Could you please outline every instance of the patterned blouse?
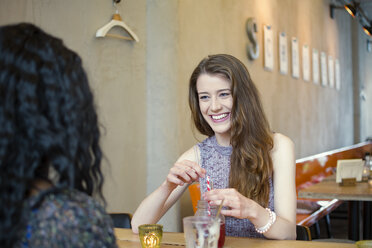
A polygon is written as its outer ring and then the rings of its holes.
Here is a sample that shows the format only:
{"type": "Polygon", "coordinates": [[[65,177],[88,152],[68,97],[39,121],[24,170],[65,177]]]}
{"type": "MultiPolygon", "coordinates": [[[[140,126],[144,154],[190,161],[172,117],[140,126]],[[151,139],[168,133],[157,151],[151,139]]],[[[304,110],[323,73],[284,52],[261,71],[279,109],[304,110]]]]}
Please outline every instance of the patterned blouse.
{"type": "Polygon", "coordinates": [[[96,247],[117,247],[112,225],[112,221],[109,215],[107,215],[103,207],[95,200],[91,197],[79,191],[66,189],[58,193],[51,193],[45,196],[41,203],[35,206],[37,196],[29,198],[26,203],[26,216],[28,224],[21,242],[15,247],[96,247]]]}
{"type": "MultiPolygon", "coordinates": [[[[232,152],[232,146],[225,147],[218,144],[215,136],[211,136],[198,144],[201,156],[201,167],[206,169],[206,174],[213,183],[213,187],[216,189],[221,189],[228,188],[229,184],[230,163],[230,159],[232,152]]],[[[254,225],[247,219],[238,219],[226,215],[225,220],[226,235],[229,236],[248,237],[265,238],[263,235],[255,231],[254,225]]],[[[274,208],[274,191],[271,178],[267,182],[270,186],[269,202],[268,206],[273,212],[274,208]]],[[[207,191],[206,177],[204,178],[199,178],[200,182],[200,188],[203,193],[207,191]]]]}

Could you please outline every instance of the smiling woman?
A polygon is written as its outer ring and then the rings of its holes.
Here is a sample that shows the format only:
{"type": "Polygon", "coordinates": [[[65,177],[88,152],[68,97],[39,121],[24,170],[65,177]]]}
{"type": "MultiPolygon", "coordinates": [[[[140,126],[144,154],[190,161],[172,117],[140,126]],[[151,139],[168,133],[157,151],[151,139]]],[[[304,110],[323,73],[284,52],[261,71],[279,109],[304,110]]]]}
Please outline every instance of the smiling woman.
{"type": "Polygon", "coordinates": [[[195,181],[199,181],[203,198],[214,205],[223,204],[222,214],[226,215],[226,235],[276,239],[295,239],[296,235],[295,218],[296,200],[295,185],[295,169],[294,150],[292,141],[284,135],[272,132],[264,114],[258,91],[251,79],[247,69],[241,61],[231,55],[220,54],[209,56],[201,61],[191,75],[189,87],[189,103],[194,123],[199,132],[209,137],[185,152],[177,161],[170,170],[167,177],[160,187],[151,194],[140,204],[132,219],[132,229],[136,233],[138,225],[145,223],[156,223],[179,198],[188,186],[195,181]],[[206,176],[213,182],[214,189],[207,191],[208,182],[206,176]]]}

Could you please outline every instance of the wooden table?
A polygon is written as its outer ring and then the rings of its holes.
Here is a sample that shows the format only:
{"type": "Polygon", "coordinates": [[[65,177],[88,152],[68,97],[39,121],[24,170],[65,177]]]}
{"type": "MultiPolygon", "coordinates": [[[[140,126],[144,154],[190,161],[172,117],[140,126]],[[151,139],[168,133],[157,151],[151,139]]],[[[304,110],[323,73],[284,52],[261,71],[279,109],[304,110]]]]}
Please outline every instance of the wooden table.
{"type": "MultiPolygon", "coordinates": [[[[246,238],[226,237],[225,242],[224,248],[244,248],[248,247],[263,248],[286,248],[290,247],[307,248],[320,248],[324,247],[331,248],[356,248],[356,244],[344,243],[323,242],[307,241],[270,240],[258,239],[246,238]]],[[[140,248],[141,246],[138,235],[132,233],[131,229],[115,228],[115,233],[117,240],[118,247],[134,248],[140,248]]],[[[185,242],[183,233],[172,233],[164,232],[161,247],[166,248],[176,248],[185,247],[185,242]]]]}
{"type": "Polygon", "coordinates": [[[367,182],[357,182],[355,186],[342,186],[335,182],[335,175],[331,176],[326,178],[322,181],[306,188],[302,189],[298,192],[298,197],[302,198],[325,199],[334,199],[334,198],[350,202],[349,203],[349,239],[354,240],[359,240],[360,236],[359,224],[360,208],[360,204],[363,204],[363,239],[372,239],[371,224],[372,220],[371,215],[372,187],[369,186],[367,182]]]}

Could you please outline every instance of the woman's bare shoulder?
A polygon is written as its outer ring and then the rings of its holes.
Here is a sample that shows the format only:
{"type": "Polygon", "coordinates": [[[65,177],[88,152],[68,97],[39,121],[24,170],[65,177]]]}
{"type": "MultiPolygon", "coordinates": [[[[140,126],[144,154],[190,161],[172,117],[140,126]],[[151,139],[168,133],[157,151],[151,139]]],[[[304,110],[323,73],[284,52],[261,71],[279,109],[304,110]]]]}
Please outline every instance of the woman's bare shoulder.
{"type": "Polygon", "coordinates": [[[294,144],[292,140],[288,137],[280,133],[274,133],[273,136],[274,145],[273,150],[288,148],[293,148],[294,146],[294,144]]]}
{"type": "Polygon", "coordinates": [[[193,146],[187,150],[179,157],[177,161],[189,160],[195,162],[197,162],[197,158],[196,156],[197,152],[199,155],[199,149],[197,145],[195,145],[193,146]]]}
{"type": "Polygon", "coordinates": [[[272,162],[273,160],[274,171],[276,167],[281,167],[285,165],[292,165],[289,167],[292,167],[294,162],[294,144],[292,140],[288,137],[284,135],[279,133],[275,133],[273,136],[274,144],[274,146],[271,152],[272,162]]]}

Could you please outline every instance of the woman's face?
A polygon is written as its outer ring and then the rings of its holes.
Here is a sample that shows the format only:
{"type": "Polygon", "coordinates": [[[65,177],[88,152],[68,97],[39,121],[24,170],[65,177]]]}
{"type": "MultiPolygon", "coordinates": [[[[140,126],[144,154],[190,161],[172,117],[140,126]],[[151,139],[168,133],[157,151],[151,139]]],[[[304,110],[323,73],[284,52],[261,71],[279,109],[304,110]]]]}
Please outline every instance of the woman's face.
{"type": "Polygon", "coordinates": [[[224,135],[230,135],[231,121],[231,112],[233,103],[233,99],[231,93],[231,82],[224,77],[217,74],[213,75],[204,73],[199,76],[197,80],[197,90],[199,102],[200,110],[204,118],[210,126],[217,136],[224,135]]]}

